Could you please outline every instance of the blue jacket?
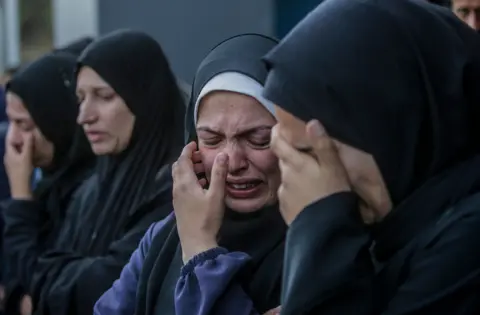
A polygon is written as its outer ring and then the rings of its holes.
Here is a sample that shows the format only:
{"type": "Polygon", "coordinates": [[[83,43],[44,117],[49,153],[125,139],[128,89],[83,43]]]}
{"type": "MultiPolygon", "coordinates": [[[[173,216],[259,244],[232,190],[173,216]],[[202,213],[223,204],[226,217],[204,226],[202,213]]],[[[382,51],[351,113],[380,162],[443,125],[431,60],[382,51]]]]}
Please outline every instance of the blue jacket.
{"type": "MultiPolygon", "coordinates": [[[[244,265],[248,263],[250,258],[247,254],[238,252],[229,252],[223,248],[215,248],[198,255],[190,260],[182,269],[175,290],[175,306],[177,315],[197,315],[210,314],[214,304],[218,314],[241,315],[254,315],[259,313],[252,312],[253,304],[249,298],[243,291],[240,284],[232,286],[231,280],[244,265]]],[[[119,279],[115,281],[113,285],[97,302],[94,309],[94,315],[133,315],[135,311],[137,287],[143,264],[153,239],[169,221],[174,219],[173,213],[162,221],[155,223],[150,227],[138,246],[137,250],[133,253],[129,262],[124,268],[119,279]]]]}

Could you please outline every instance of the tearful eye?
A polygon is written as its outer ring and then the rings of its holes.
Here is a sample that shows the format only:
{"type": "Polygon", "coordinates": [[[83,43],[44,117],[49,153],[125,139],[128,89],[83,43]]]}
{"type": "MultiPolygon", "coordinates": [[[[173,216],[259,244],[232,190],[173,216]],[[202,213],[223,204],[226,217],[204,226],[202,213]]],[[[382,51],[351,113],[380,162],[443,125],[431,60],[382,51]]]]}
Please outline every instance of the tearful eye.
{"type": "Polygon", "coordinates": [[[220,139],[214,138],[212,139],[201,139],[202,144],[206,146],[213,146],[218,145],[221,141],[220,139]]]}
{"type": "Polygon", "coordinates": [[[266,135],[268,136],[252,136],[248,137],[248,142],[253,146],[260,148],[267,148],[270,146],[270,142],[271,138],[270,135],[266,135]]]}
{"type": "Polygon", "coordinates": [[[270,143],[270,140],[264,140],[266,139],[260,140],[252,140],[252,139],[248,141],[254,146],[264,148],[269,147],[270,143]]]}

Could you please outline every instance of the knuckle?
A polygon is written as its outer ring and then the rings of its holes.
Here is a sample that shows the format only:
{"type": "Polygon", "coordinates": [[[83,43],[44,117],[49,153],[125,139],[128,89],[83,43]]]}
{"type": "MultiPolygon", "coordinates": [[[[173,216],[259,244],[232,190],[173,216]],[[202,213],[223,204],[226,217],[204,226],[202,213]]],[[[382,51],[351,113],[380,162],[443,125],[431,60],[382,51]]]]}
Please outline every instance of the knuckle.
{"type": "Polygon", "coordinates": [[[188,190],[188,185],[184,182],[177,182],[173,184],[172,194],[175,198],[175,196],[179,196],[185,194],[188,190]]]}
{"type": "Polygon", "coordinates": [[[185,163],[185,162],[188,158],[188,157],[184,155],[180,155],[176,162],[177,166],[179,166],[184,163],[185,163]]]}

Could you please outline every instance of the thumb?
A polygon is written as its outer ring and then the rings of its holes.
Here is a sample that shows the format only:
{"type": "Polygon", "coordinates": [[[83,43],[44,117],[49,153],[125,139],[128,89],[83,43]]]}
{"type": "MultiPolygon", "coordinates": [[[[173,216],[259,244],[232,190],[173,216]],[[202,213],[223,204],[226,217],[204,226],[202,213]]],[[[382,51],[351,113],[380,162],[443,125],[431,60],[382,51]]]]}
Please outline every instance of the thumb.
{"type": "Polygon", "coordinates": [[[22,150],[22,155],[29,161],[33,160],[32,159],[33,151],[33,135],[29,133],[25,137],[22,150]]]}
{"type": "Polygon", "coordinates": [[[271,310],[264,314],[265,315],[279,315],[281,310],[281,306],[280,306],[276,308],[271,310]]]}
{"type": "Polygon", "coordinates": [[[211,196],[215,196],[218,198],[223,198],[225,191],[225,183],[227,174],[228,164],[228,155],[224,153],[219,153],[216,157],[214,163],[211,174],[211,178],[208,193],[211,196]]]}
{"type": "Polygon", "coordinates": [[[331,162],[332,158],[335,158],[336,150],[333,142],[327,133],[325,129],[318,120],[313,120],[308,122],[306,126],[306,133],[316,159],[318,162],[325,163],[331,162]]]}

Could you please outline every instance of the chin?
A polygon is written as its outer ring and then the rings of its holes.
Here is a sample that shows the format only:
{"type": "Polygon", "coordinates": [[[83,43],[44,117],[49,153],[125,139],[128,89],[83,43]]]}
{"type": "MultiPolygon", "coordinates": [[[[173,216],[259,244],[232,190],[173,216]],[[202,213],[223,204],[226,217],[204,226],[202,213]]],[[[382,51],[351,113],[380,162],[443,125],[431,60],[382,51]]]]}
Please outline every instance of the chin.
{"type": "Polygon", "coordinates": [[[91,143],[91,147],[94,154],[98,156],[107,155],[111,153],[112,151],[111,147],[107,145],[104,143],[91,143]]]}
{"type": "Polygon", "coordinates": [[[236,199],[226,196],[225,199],[225,203],[227,207],[236,212],[243,213],[249,213],[254,212],[259,210],[263,207],[267,205],[266,204],[265,198],[260,197],[256,198],[248,199],[236,199]]]}

